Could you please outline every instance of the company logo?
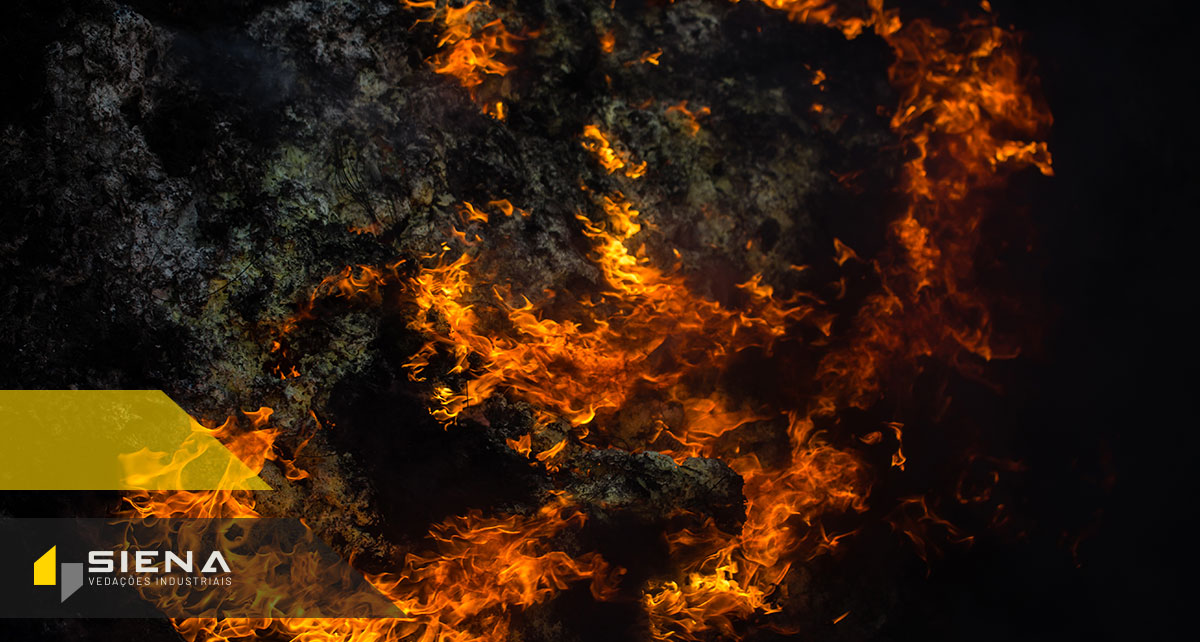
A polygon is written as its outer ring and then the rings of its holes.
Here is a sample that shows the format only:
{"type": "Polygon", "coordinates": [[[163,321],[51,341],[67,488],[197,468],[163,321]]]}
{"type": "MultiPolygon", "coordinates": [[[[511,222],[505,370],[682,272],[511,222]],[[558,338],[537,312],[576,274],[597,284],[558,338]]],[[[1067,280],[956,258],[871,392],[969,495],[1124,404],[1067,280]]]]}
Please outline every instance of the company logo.
{"type": "Polygon", "coordinates": [[[62,583],[58,583],[59,567],[57,563],[56,546],[53,546],[34,563],[34,586],[52,586],[58,584],[60,588],[60,603],[64,602],[83,585],[83,563],[62,563],[61,568],[62,583]]]}
{"type": "MultiPolygon", "coordinates": [[[[329,617],[403,618],[405,612],[296,518],[162,518],[144,519],[88,518],[21,518],[0,516],[0,632],[7,618],[145,618],[163,615],[170,618],[278,618],[329,617]]],[[[0,642],[7,642],[10,637],[0,633],[0,642]]]]}
{"type": "MultiPolygon", "coordinates": [[[[212,577],[213,574],[230,574],[230,568],[220,551],[213,551],[198,571],[200,575],[180,577],[171,573],[195,573],[197,564],[192,550],[180,555],[171,551],[144,550],[132,551],[93,550],[88,553],[88,574],[101,574],[101,578],[89,578],[89,583],[98,586],[145,586],[154,583],[165,585],[230,585],[230,576],[212,577]]],[[[60,586],[60,603],[64,602],[84,585],[84,563],[58,563],[55,545],[34,562],[34,586],[60,586]]]]}

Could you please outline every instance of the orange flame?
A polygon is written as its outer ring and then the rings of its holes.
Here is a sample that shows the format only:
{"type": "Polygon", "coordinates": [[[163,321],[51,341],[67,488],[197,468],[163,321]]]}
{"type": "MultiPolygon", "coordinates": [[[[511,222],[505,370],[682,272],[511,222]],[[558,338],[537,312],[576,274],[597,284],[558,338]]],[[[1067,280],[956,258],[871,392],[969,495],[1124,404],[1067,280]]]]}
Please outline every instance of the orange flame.
{"type": "MultiPolygon", "coordinates": [[[[500,18],[488,19],[493,10],[488,0],[473,0],[458,8],[445,4],[439,7],[435,0],[400,0],[402,5],[411,9],[429,9],[431,14],[419,22],[432,21],[441,16],[442,30],[438,43],[439,51],[429,59],[436,73],[452,76],[475,97],[477,88],[484,83],[485,75],[505,76],[513,70],[512,66],[502,60],[502,56],[516,54],[519,50],[518,43],[536,34],[516,34],[509,32],[500,18]]],[[[498,120],[506,118],[506,108],[502,101],[490,101],[483,105],[483,112],[498,120]]]]}
{"type": "Polygon", "coordinates": [[[660,64],[659,60],[663,53],[662,49],[659,49],[653,52],[646,51],[641,54],[638,59],[626,64],[648,64],[656,66],[660,64]]]}
{"type": "Polygon", "coordinates": [[[632,179],[641,178],[645,173],[647,164],[643,161],[642,163],[635,163],[628,152],[618,151],[612,147],[607,137],[594,125],[587,125],[584,129],[582,147],[592,153],[609,174],[624,168],[625,175],[632,179]]]}
{"type": "Polygon", "coordinates": [[[773,291],[756,276],[739,287],[748,299],[747,310],[732,310],[695,296],[679,276],[669,275],[649,265],[647,258],[631,253],[624,242],[640,232],[639,212],[619,194],[598,199],[608,219],[597,225],[581,215],[585,235],[593,241],[594,258],[608,285],[599,301],[580,301],[581,309],[591,317],[586,323],[553,320],[540,315],[532,302],[509,303],[496,288],[490,298],[479,299],[473,292],[469,255],[423,270],[410,284],[419,310],[410,326],[433,337],[407,364],[414,378],[422,381],[431,362],[441,354],[453,360],[446,374],[469,376],[463,390],[440,389],[435,393],[439,406],[433,414],[447,423],[503,388],[553,411],[576,426],[589,422],[601,412],[619,409],[638,385],[666,391],[680,382],[688,371],[708,367],[749,346],[766,346],[786,332],[788,323],[806,318],[820,322],[825,318],[811,306],[778,302],[772,298],[773,291]],[[657,366],[652,356],[661,356],[668,333],[678,346],[674,355],[678,367],[672,372],[657,366]],[[499,332],[479,315],[485,310],[493,317],[507,320],[510,332],[499,332]]]}
{"type": "Polygon", "coordinates": [[[679,114],[685,119],[684,124],[685,128],[691,136],[695,136],[701,129],[700,125],[697,120],[698,117],[704,117],[711,114],[709,107],[701,107],[695,113],[688,109],[687,105],[688,101],[684,100],[679,103],[671,106],[667,108],[666,112],[679,114]]]}
{"type": "MultiPolygon", "coordinates": [[[[847,406],[866,408],[876,399],[885,365],[935,355],[954,361],[961,350],[988,359],[1000,356],[991,346],[987,303],[969,281],[982,213],[967,203],[973,192],[1002,184],[1013,170],[1030,165],[1050,176],[1050,157],[1045,142],[1004,139],[998,131],[1036,136],[1048,127],[1051,117],[1031,97],[1028,78],[1021,74],[1015,36],[995,26],[990,17],[966,21],[957,35],[919,20],[902,27],[895,13],[883,10],[881,0],[871,0],[867,18],[838,16],[835,3],[820,0],[762,0],[766,5],[786,11],[792,20],[829,24],[852,38],[870,26],[894,48],[898,59],[888,75],[903,97],[891,125],[916,151],[906,166],[907,210],[890,226],[894,251],[876,265],[885,287],[860,310],[851,342],[823,359],[818,370],[824,389],[813,401],[813,414],[828,416],[847,406]],[[951,168],[932,178],[926,162],[941,160],[951,168]]],[[[734,637],[730,619],[772,610],[764,597],[787,570],[778,564],[798,540],[784,528],[784,521],[755,511],[760,504],[803,516],[785,483],[759,481],[757,461],[731,463],[747,479],[748,519],[741,535],[703,562],[684,587],[670,582],[645,596],[656,637],[693,639],[710,628],[734,637]],[[739,554],[761,565],[738,563],[739,554]]],[[[953,524],[935,514],[923,496],[902,501],[892,522],[911,539],[924,559],[929,555],[928,526],[941,527],[952,541],[970,541],[953,524]]],[[[789,474],[778,479],[822,480],[798,496],[815,502],[817,512],[864,507],[862,492],[852,483],[838,484],[801,466],[805,459],[794,455],[789,474]],[[838,487],[843,489],[825,501],[811,499],[838,487]]],[[[900,447],[901,425],[890,423],[898,444],[891,464],[902,469],[907,461],[900,447]]],[[[837,241],[839,265],[857,255],[837,241]]],[[[845,475],[857,470],[852,460],[831,469],[845,475]]],[[[798,424],[811,427],[811,418],[793,422],[793,434],[798,424]]]]}
{"type": "Polygon", "coordinates": [[[269,352],[272,358],[271,373],[282,380],[302,376],[286,342],[289,335],[296,331],[302,322],[315,318],[315,309],[320,301],[333,298],[356,301],[364,300],[378,303],[381,298],[381,289],[388,283],[398,279],[400,267],[406,260],[399,260],[385,266],[377,267],[362,265],[345,267],[336,274],[325,277],[312,291],[306,301],[299,305],[296,312],[279,322],[277,326],[271,329],[272,337],[269,352]]]}
{"type": "Polygon", "coordinates": [[[599,40],[601,51],[607,54],[611,53],[615,50],[616,38],[614,32],[610,29],[602,34],[599,40]]]}
{"type": "MultiPolygon", "coordinates": [[[[590,580],[593,594],[600,600],[611,596],[620,573],[594,554],[570,556],[544,544],[583,524],[584,517],[561,492],[534,514],[487,518],[477,511],[447,520],[431,528],[432,551],[406,555],[400,573],[367,576],[371,582],[400,608],[406,617],[391,619],[342,618],[224,619],[189,618],[172,621],[187,640],[255,639],[269,633],[307,640],[356,640],[365,642],[414,636],[422,640],[466,641],[471,640],[504,640],[510,615],[508,607],[536,605],[574,582],[590,580]]],[[[135,491],[125,497],[126,507],[120,514],[127,517],[260,517],[252,491],[135,491]]],[[[271,408],[242,413],[251,420],[251,428],[244,431],[232,417],[209,432],[258,475],[267,460],[282,461],[274,447],[279,430],[269,426],[271,408]]],[[[184,592],[147,595],[164,603],[187,599],[184,592]]],[[[308,473],[301,471],[289,479],[305,479],[308,473]]],[[[280,560],[258,560],[268,566],[280,560]]],[[[255,591],[251,581],[241,589],[255,591]]],[[[561,450],[561,443],[550,451],[561,450]]]]}
{"type": "MultiPolygon", "coordinates": [[[[652,417],[653,431],[626,440],[631,446],[659,450],[675,457],[722,456],[743,479],[747,517],[739,533],[724,533],[712,521],[668,535],[672,552],[686,560],[680,577],[647,585],[642,600],[655,638],[698,640],[711,630],[736,639],[736,621],[779,611],[774,598],[793,564],[837,549],[849,533],[828,533],[823,516],[866,511],[870,487],[866,465],[856,454],[836,447],[814,426],[846,409],[872,407],[893,372],[932,356],[965,368],[971,355],[984,360],[1012,355],[993,338],[989,302],[971,280],[984,212],[975,199],[1024,166],[1052,174],[1048,147],[1038,139],[1051,122],[1022,71],[1016,37],[996,26],[991,16],[970,19],[953,32],[919,20],[902,25],[896,11],[883,9],[882,0],[868,0],[865,16],[844,15],[832,0],[761,0],[796,21],[829,25],[852,39],[870,29],[897,53],[888,77],[901,97],[890,127],[913,150],[903,169],[904,209],[889,227],[890,247],[872,262],[882,286],[857,312],[848,336],[817,363],[817,390],[786,412],[786,451],[768,461],[748,445],[725,446],[721,438],[748,425],[780,419],[780,413],[735,405],[700,373],[722,371],[731,356],[752,348],[767,351],[795,324],[805,323],[827,336],[833,319],[814,299],[779,300],[758,274],[739,286],[742,303],[727,305],[696,296],[682,276],[654,268],[641,241],[640,212],[620,193],[594,197],[601,221],[578,215],[604,283],[596,298],[578,300],[569,319],[556,319],[527,299],[512,302],[502,287],[477,288],[470,254],[425,267],[406,283],[417,308],[410,325],[430,338],[407,364],[413,379],[429,382],[436,418],[449,423],[496,393],[512,394],[577,427],[594,427],[595,439],[616,439],[620,413],[638,394],[655,394],[681,411],[652,417]]],[[[594,554],[571,555],[550,545],[563,531],[580,526],[584,516],[559,494],[536,514],[489,518],[474,512],[431,529],[432,551],[407,556],[399,572],[371,578],[407,615],[399,620],[184,621],[175,624],[188,639],[248,638],[266,630],[304,640],[350,639],[501,640],[509,634],[510,608],[539,603],[571,582],[589,580],[597,597],[608,596],[617,573],[594,554]]],[[[138,514],[254,514],[253,497],[212,493],[144,494],[128,500],[138,514]]],[[[888,519],[927,557],[933,548],[928,532],[939,529],[948,540],[970,541],[922,496],[901,500],[888,519]]],[[[465,20],[481,3],[473,2],[445,17],[447,57],[435,62],[473,88],[492,63],[448,69],[454,47],[477,37],[465,20]]],[[[595,126],[586,127],[583,144],[608,172],[644,173],[595,126]]],[[[262,468],[275,434],[261,427],[234,439],[239,457],[262,468]]],[[[588,447],[576,433],[534,456],[545,463],[570,458],[570,448],[588,447]]],[[[350,281],[351,270],[326,287],[349,297],[372,291],[373,276],[350,281]]],[[[886,423],[897,443],[890,464],[902,470],[909,461],[902,450],[902,425],[886,423]]],[[[534,453],[529,434],[508,443],[526,457],[534,453]]],[[[835,240],[838,265],[859,257],[850,248],[835,240]]],[[[467,220],[486,221],[486,214],[464,203],[467,220]]],[[[860,438],[870,445],[884,441],[881,431],[860,438]]],[[[409,2],[408,6],[434,8],[433,2],[409,2]]]]}

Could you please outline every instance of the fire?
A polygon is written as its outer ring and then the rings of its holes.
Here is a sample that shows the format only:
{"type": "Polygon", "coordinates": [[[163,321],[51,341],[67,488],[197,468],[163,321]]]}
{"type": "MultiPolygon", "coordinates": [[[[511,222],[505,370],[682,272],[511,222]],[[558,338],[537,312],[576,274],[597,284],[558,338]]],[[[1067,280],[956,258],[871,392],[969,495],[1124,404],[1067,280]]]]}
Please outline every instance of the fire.
{"type": "MultiPolygon", "coordinates": [[[[486,210],[478,208],[469,202],[464,201],[460,210],[461,216],[464,223],[478,222],[485,223],[489,222],[489,215],[486,210]]],[[[512,217],[514,213],[524,217],[528,217],[528,212],[514,206],[506,199],[488,201],[487,206],[493,208],[498,211],[506,217],[512,217]]]]}
{"type": "Polygon", "coordinates": [[[684,120],[684,126],[690,136],[696,136],[701,128],[697,120],[700,117],[705,117],[711,114],[711,110],[707,107],[702,107],[693,112],[687,108],[688,101],[684,100],[679,103],[671,106],[666,109],[667,113],[673,113],[681,115],[684,120]]]}
{"type": "MultiPolygon", "coordinates": [[[[597,223],[578,215],[607,287],[598,300],[581,304],[585,312],[607,311],[589,324],[547,319],[527,300],[520,306],[508,303],[496,288],[491,301],[474,298],[469,254],[425,269],[411,283],[419,309],[412,327],[434,338],[409,362],[415,378],[423,381],[431,364],[440,357],[450,358],[447,374],[469,377],[460,391],[436,385],[434,415],[447,422],[502,390],[546,408],[575,425],[605,425],[605,420],[621,409],[637,390],[656,390],[685,409],[681,423],[664,425],[643,445],[678,457],[717,456],[716,439],[742,426],[773,417],[732,405],[714,389],[696,389],[687,382],[689,373],[720,369],[727,358],[753,346],[767,350],[796,323],[806,322],[828,333],[830,318],[812,302],[780,302],[758,275],[739,286],[747,300],[745,309],[731,309],[696,296],[681,277],[656,269],[631,245],[642,230],[639,211],[619,193],[596,197],[605,221],[597,223]],[[497,317],[507,317],[511,333],[499,331],[481,315],[490,307],[497,317]],[[666,368],[650,358],[661,353],[668,337],[674,342],[666,368]]],[[[866,484],[863,468],[854,456],[830,446],[814,435],[811,420],[794,414],[790,419],[791,463],[783,469],[765,466],[751,453],[729,462],[744,479],[749,500],[747,521],[740,536],[730,536],[710,528],[705,537],[719,548],[696,566],[684,584],[668,583],[652,588],[644,600],[658,631],[674,630],[674,618],[726,605],[743,616],[768,606],[769,587],[783,577],[790,562],[782,558],[809,543],[816,548],[834,546],[816,530],[801,538],[790,537],[795,518],[812,525],[824,511],[865,510],[866,484]]],[[[550,461],[567,444],[564,439],[537,456],[538,461],[550,461]]],[[[528,455],[529,442],[512,440],[509,445],[528,455]]],[[[698,540],[695,534],[675,535],[698,540]]]]}
{"type": "MultiPolygon", "coordinates": [[[[253,492],[248,490],[218,490],[190,492],[144,490],[131,492],[124,499],[128,506],[123,515],[140,518],[163,517],[255,517],[253,492]]],[[[206,433],[219,441],[239,460],[245,464],[249,472],[243,479],[236,469],[227,469],[219,486],[226,488],[245,487],[244,482],[260,472],[267,460],[281,461],[273,449],[279,431],[267,426],[273,410],[265,407],[256,411],[242,413],[251,421],[252,430],[242,430],[236,418],[231,417],[219,426],[210,428],[193,421],[192,430],[206,433]]]]}
{"type": "Polygon", "coordinates": [[[364,235],[379,236],[383,231],[383,227],[381,223],[376,221],[368,225],[364,226],[348,226],[348,231],[357,235],[364,235]]]}
{"type": "MultiPolygon", "coordinates": [[[[890,125],[915,151],[905,168],[906,209],[890,227],[893,250],[875,265],[884,289],[869,299],[858,315],[850,342],[825,356],[817,370],[823,389],[811,402],[809,416],[793,424],[793,443],[811,428],[814,417],[831,417],[844,407],[868,408],[879,395],[886,367],[934,355],[955,363],[963,351],[987,359],[1004,356],[991,347],[988,303],[971,282],[973,250],[978,244],[982,212],[968,202],[975,193],[1003,184],[1014,170],[1030,165],[1051,176],[1051,159],[1045,142],[1004,138],[999,132],[1034,137],[1044,133],[1051,116],[1034,101],[1027,78],[1021,74],[1015,36],[996,26],[990,17],[967,20],[956,34],[919,20],[902,27],[897,16],[872,0],[867,18],[838,17],[835,4],[818,0],[783,1],[763,0],[766,5],[786,11],[793,20],[829,24],[852,38],[869,26],[892,46],[898,57],[888,76],[903,98],[890,125]],[[949,166],[932,178],[927,161],[949,166]]],[[[731,463],[746,478],[749,507],[744,532],[702,563],[685,586],[669,582],[647,593],[646,601],[656,637],[693,639],[709,628],[734,636],[729,619],[770,612],[770,604],[761,599],[787,572],[780,563],[799,542],[783,525],[792,514],[805,515],[795,501],[803,497],[817,513],[850,508],[863,511],[865,492],[851,480],[858,468],[846,452],[822,451],[848,459],[820,474],[811,470],[812,458],[797,450],[785,476],[760,483],[756,461],[731,463]],[[819,482],[798,492],[789,486],[790,480],[819,482]],[[739,553],[761,565],[737,564],[739,553]],[[759,505],[777,509],[765,513],[755,511],[759,505]]],[[[931,546],[924,534],[930,526],[941,528],[951,541],[970,541],[953,524],[937,515],[923,496],[903,499],[891,522],[911,540],[925,559],[931,546]]],[[[898,445],[891,463],[902,470],[907,460],[901,449],[901,425],[890,423],[898,445]]],[[[857,256],[838,241],[839,264],[857,256]]]]}
{"type": "MultiPolygon", "coordinates": [[[[679,460],[691,456],[722,457],[743,479],[747,518],[738,532],[723,532],[712,520],[667,534],[680,574],[648,583],[641,598],[654,638],[697,640],[711,632],[736,639],[741,620],[778,613],[777,595],[792,566],[838,549],[852,532],[830,533],[827,517],[864,513],[871,495],[871,470],[854,444],[895,444],[889,464],[901,471],[914,464],[903,452],[904,425],[892,421],[863,436],[834,439],[839,412],[873,407],[893,378],[910,375],[928,358],[963,367],[1016,352],[992,334],[990,301],[972,281],[986,197],[1022,167],[1052,175],[1050,152],[1042,140],[1051,116],[1035,99],[1012,33],[999,28],[990,15],[969,19],[952,31],[918,19],[902,25],[897,12],[868,0],[865,15],[847,15],[831,0],[761,0],[797,22],[825,24],[851,38],[870,32],[890,45],[896,57],[888,77],[901,98],[890,125],[910,151],[901,173],[902,208],[888,228],[889,248],[869,262],[835,240],[836,264],[868,264],[881,284],[854,315],[847,334],[832,341],[833,316],[815,296],[778,297],[759,274],[741,283],[736,305],[699,297],[681,273],[651,265],[638,205],[621,193],[592,194],[593,210],[577,216],[602,282],[593,296],[550,309],[488,282],[475,253],[433,255],[411,278],[361,266],[323,281],[293,321],[310,314],[318,297],[378,297],[380,284],[396,280],[414,303],[410,327],[428,338],[406,365],[413,380],[427,384],[435,418],[453,424],[495,394],[525,399],[540,412],[534,431],[558,417],[576,429],[534,448],[533,434],[507,440],[510,448],[553,469],[569,463],[571,450],[609,445],[664,452],[679,460]],[[733,402],[712,379],[738,354],[753,350],[768,354],[802,327],[820,353],[813,389],[770,409],[733,402]],[[780,451],[768,458],[753,445],[724,439],[744,428],[775,423],[781,428],[780,451]],[[678,409],[678,413],[647,411],[647,425],[637,435],[621,429],[621,413],[645,395],[678,409]]],[[[475,511],[433,526],[426,551],[408,554],[396,572],[370,578],[407,616],[397,621],[340,619],[176,622],[187,639],[247,639],[268,631],[301,640],[503,640],[509,634],[511,610],[542,602],[573,582],[589,581],[598,599],[611,595],[618,572],[593,553],[564,550],[559,542],[586,519],[566,495],[556,494],[536,513],[489,517],[475,511]]],[[[473,90],[486,74],[503,75],[511,69],[494,56],[515,51],[517,40],[496,20],[476,27],[485,2],[437,10],[433,2],[407,2],[440,13],[445,31],[434,66],[473,90]]],[[[252,496],[218,492],[158,494],[146,492],[129,497],[130,509],[140,515],[257,515],[252,496]]],[[[933,548],[931,530],[952,541],[970,541],[924,497],[908,497],[893,506],[887,520],[927,557],[933,548]]],[[[245,434],[223,425],[217,435],[255,471],[276,457],[267,415],[245,434]]],[[[636,180],[646,172],[594,125],[587,125],[581,143],[608,173],[636,180]]],[[[482,208],[462,203],[463,224],[488,222],[489,212],[526,213],[499,199],[482,208]]],[[[683,102],[672,109],[695,125],[695,116],[683,102]]]]}
{"type": "Polygon", "coordinates": [[[955,363],[963,351],[987,359],[1014,355],[1013,349],[993,346],[988,302],[971,281],[984,211],[970,202],[980,194],[1004,184],[1011,173],[1029,165],[1051,176],[1051,159],[1045,142],[1031,140],[1047,130],[1051,117],[1033,98],[1018,55],[1016,37],[995,25],[991,16],[967,20],[955,33],[918,20],[901,27],[875,7],[877,32],[891,44],[898,58],[888,74],[902,98],[890,125],[914,151],[904,169],[905,210],[890,227],[893,249],[876,267],[885,288],[859,312],[854,339],[845,350],[827,356],[821,368],[828,397],[823,401],[827,413],[842,405],[867,407],[880,389],[880,364],[936,356],[955,363]],[[1030,137],[1014,140],[1001,134],[1030,137]],[[930,175],[935,164],[939,174],[930,175]]]}
{"type": "Polygon", "coordinates": [[[588,125],[584,128],[582,145],[585,149],[593,154],[610,175],[615,171],[623,169],[626,176],[633,179],[639,178],[645,174],[647,162],[635,163],[628,152],[619,151],[613,148],[607,136],[601,132],[596,125],[588,125]]]}
{"type": "Polygon", "coordinates": [[[789,323],[807,320],[825,328],[827,317],[810,305],[775,301],[772,289],[757,276],[739,286],[748,302],[745,310],[733,310],[695,296],[680,276],[663,273],[625,244],[641,231],[640,214],[621,194],[597,198],[606,221],[597,224],[580,215],[585,235],[592,240],[595,261],[605,278],[607,288],[596,301],[580,301],[581,312],[592,318],[579,321],[559,321],[542,316],[531,301],[510,302],[498,287],[482,300],[474,293],[470,254],[425,269],[410,283],[418,309],[410,327],[433,337],[408,363],[414,379],[425,380],[428,366],[441,356],[453,362],[446,374],[469,377],[463,389],[437,391],[435,416],[448,423],[502,389],[551,410],[574,425],[587,424],[600,413],[620,409],[637,387],[671,390],[692,370],[707,369],[746,347],[768,345],[786,332],[789,323]],[[662,356],[668,330],[677,347],[672,349],[677,367],[671,371],[659,367],[652,356],[662,356]],[[505,321],[510,332],[498,332],[494,321],[505,321]]]}
{"type": "Polygon", "coordinates": [[[810,556],[835,549],[843,535],[830,537],[818,521],[821,515],[848,511],[865,512],[868,487],[865,468],[854,455],[828,445],[814,434],[811,419],[791,414],[788,430],[792,445],[791,460],[782,471],[766,468],[753,454],[729,461],[732,468],[744,477],[748,516],[740,534],[724,534],[708,522],[702,532],[682,531],[669,537],[673,548],[715,547],[714,551],[691,566],[684,585],[671,581],[648,587],[643,600],[651,621],[651,631],[656,639],[698,639],[698,634],[711,628],[737,638],[731,622],[745,619],[756,613],[767,614],[779,611],[770,599],[777,585],[784,579],[797,552],[807,550],[810,556]]]}
{"type": "Polygon", "coordinates": [[[628,63],[628,65],[637,64],[647,64],[657,66],[660,64],[660,58],[663,53],[662,49],[659,49],[652,52],[648,51],[643,52],[637,59],[628,63]]]}
{"type": "MultiPolygon", "coordinates": [[[[386,575],[372,579],[377,585],[386,588],[390,596],[403,598],[396,603],[412,604],[409,612],[417,614],[436,613],[441,621],[457,624],[486,611],[507,606],[527,606],[543,601],[569,584],[582,579],[591,580],[593,593],[598,597],[609,595],[615,577],[605,563],[593,553],[572,557],[559,550],[547,550],[546,544],[565,530],[581,527],[585,518],[564,495],[557,494],[534,515],[485,518],[477,510],[434,527],[430,537],[436,542],[435,550],[426,556],[410,554],[405,562],[405,571],[396,576],[386,575]]],[[[493,627],[502,624],[498,618],[483,622],[481,629],[502,640],[501,632],[493,627]]]]}
{"type": "Polygon", "coordinates": [[[271,345],[268,351],[271,357],[270,372],[281,379],[297,378],[302,375],[288,345],[288,337],[296,331],[302,322],[316,318],[315,310],[320,302],[331,299],[380,302],[382,287],[399,279],[399,269],[406,261],[402,259],[383,266],[347,266],[337,273],[326,277],[314,288],[307,299],[299,305],[296,312],[281,321],[270,331],[272,336],[271,345]]]}
{"type": "Polygon", "coordinates": [[[883,10],[883,0],[866,0],[869,10],[867,16],[843,16],[836,0],[759,0],[765,5],[773,9],[786,12],[789,18],[796,22],[826,25],[841,30],[846,37],[853,39],[869,28],[881,35],[892,33],[899,28],[900,24],[897,10],[883,10]]]}
{"type": "MultiPolygon", "coordinates": [[[[581,527],[586,518],[563,493],[552,493],[548,502],[534,514],[488,517],[477,511],[449,519],[431,528],[428,552],[406,554],[399,572],[367,576],[370,581],[406,615],[397,619],[315,618],[263,619],[230,618],[221,620],[196,618],[172,621],[186,640],[254,639],[267,634],[286,635],[292,639],[347,640],[369,641],[417,636],[421,640],[467,641],[472,640],[505,640],[511,607],[538,604],[574,582],[590,581],[593,594],[600,600],[610,596],[621,571],[611,567],[593,552],[573,556],[545,544],[581,527]]],[[[251,518],[260,516],[252,491],[211,491],[189,492],[134,491],[125,498],[126,508],[118,514],[127,517],[251,518]]],[[[274,444],[280,430],[269,425],[272,409],[264,408],[243,413],[252,425],[246,430],[232,416],[219,427],[204,430],[219,440],[257,475],[269,459],[280,464],[294,482],[308,475],[280,456],[274,444]]],[[[186,588],[180,592],[149,593],[145,596],[163,603],[187,600],[186,588]]],[[[265,574],[280,560],[259,560],[265,574]]],[[[235,590],[256,591],[254,581],[245,581],[235,590]]],[[[231,485],[241,480],[227,479],[222,485],[231,485]]]]}
{"type": "Polygon", "coordinates": [[[608,30],[601,35],[599,41],[601,51],[607,54],[611,54],[614,51],[616,42],[615,34],[612,30],[608,30]]]}
{"type": "MultiPolygon", "coordinates": [[[[439,6],[436,0],[400,0],[401,4],[410,9],[427,9],[432,13],[418,22],[441,20],[441,32],[438,42],[439,51],[429,60],[435,72],[456,78],[463,87],[468,89],[474,99],[478,87],[483,84],[486,76],[506,76],[514,69],[512,65],[504,61],[505,57],[518,53],[520,42],[536,34],[515,34],[507,30],[500,18],[487,19],[495,13],[488,0],[473,0],[460,7],[454,7],[447,3],[439,6]]],[[[493,100],[483,104],[483,112],[498,120],[504,120],[507,110],[503,102],[493,100]]]]}

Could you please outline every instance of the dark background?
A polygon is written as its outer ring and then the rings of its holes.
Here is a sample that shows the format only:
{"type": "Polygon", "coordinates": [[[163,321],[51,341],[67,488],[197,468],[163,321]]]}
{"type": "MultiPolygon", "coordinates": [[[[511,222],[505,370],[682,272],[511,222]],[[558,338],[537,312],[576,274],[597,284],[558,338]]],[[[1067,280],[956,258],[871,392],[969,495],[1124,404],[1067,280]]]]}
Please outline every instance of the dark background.
{"type": "MultiPolygon", "coordinates": [[[[899,600],[877,640],[1174,639],[1185,634],[1186,592],[1179,588],[1192,558],[1187,521],[1193,503],[1184,495],[1195,450],[1190,395],[1192,351],[1190,248],[1182,223],[1195,213],[1190,197],[1196,122],[1194,103],[1185,99],[1194,77],[1193,39],[1178,2],[1145,2],[1109,9],[1097,3],[992,1],[1000,20],[1026,34],[1026,51],[1038,61],[1038,73],[1055,121],[1050,141],[1056,177],[1016,188],[1031,204],[1030,218],[1036,229],[1036,257],[1020,276],[1042,292],[1050,320],[1040,347],[1004,373],[1011,393],[1005,397],[1010,454],[1029,466],[1021,482],[1022,514],[1037,526],[1020,542],[983,541],[970,549],[950,552],[927,574],[915,565],[902,580],[899,600]]],[[[3,9],[0,64],[4,119],[33,117],[28,101],[39,85],[37,43],[52,39],[56,3],[14,2],[3,9]]],[[[171,638],[165,623],[64,623],[0,622],[2,638],[120,639],[151,633],[171,638]]],[[[904,4],[905,16],[935,14],[975,3],[919,2],[904,4]]],[[[13,510],[30,505],[30,498],[12,496],[5,501],[13,510]]]]}
{"type": "Polygon", "coordinates": [[[1192,555],[1187,519],[1194,505],[1186,495],[1195,445],[1188,373],[1192,366],[1192,325],[1185,303],[1194,288],[1184,221],[1190,217],[1197,116],[1183,97],[1193,59],[1186,31],[1180,28],[1181,3],[1149,2],[1128,9],[1077,2],[991,2],[1001,21],[1026,34],[1025,49],[1037,61],[1044,94],[1055,119],[1050,140],[1056,177],[1029,191],[1040,262],[1032,277],[1041,282],[1052,320],[1039,354],[1020,359],[1026,386],[1006,399],[1014,409],[1014,455],[1029,465],[1024,508],[1039,527],[1028,542],[1004,549],[977,548],[936,568],[927,582],[916,582],[888,629],[892,639],[1176,639],[1186,634],[1187,592],[1181,589],[1192,555]],[[1081,534],[1077,568],[1054,535],[1056,529],[1081,534]]]}

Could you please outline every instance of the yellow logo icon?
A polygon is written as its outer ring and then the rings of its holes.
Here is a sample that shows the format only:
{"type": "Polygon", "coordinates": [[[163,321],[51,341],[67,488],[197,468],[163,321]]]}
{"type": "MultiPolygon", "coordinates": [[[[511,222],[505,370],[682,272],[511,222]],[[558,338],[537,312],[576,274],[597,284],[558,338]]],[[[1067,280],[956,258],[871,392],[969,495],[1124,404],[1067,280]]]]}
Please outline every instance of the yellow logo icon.
{"type": "Polygon", "coordinates": [[[52,547],[34,563],[34,585],[44,586],[57,584],[56,576],[57,574],[56,551],[56,546],[52,547]]]}
{"type": "Polygon", "coordinates": [[[59,584],[60,588],[60,602],[63,602],[81,587],[83,583],[83,565],[79,563],[65,563],[61,565],[62,573],[62,583],[58,583],[58,570],[56,546],[52,546],[49,550],[34,562],[34,586],[51,586],[59,584]]]}

